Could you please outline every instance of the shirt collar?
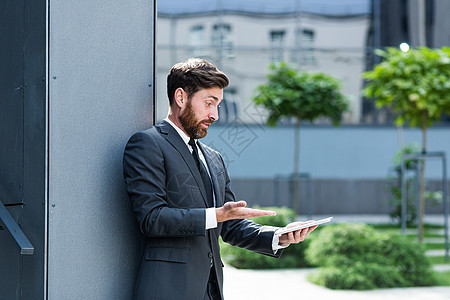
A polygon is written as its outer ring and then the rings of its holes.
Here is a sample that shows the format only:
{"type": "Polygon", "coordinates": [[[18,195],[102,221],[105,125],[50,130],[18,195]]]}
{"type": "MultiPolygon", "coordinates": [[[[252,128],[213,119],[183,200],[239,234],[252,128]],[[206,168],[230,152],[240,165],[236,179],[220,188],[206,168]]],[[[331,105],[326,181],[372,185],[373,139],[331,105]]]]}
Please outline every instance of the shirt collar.
{"type": "MultiPolygon", "coordinates": [[[[181,129],[172,122],[169,118],[165,118],[164,121],[168,122],[178,133],[185,143],[187,145],[190,147],[190,145],[188,143],[190,139],[190,137],[181,129]]],[[[197,141],[196,139],[195,141],[197,141]]]]}

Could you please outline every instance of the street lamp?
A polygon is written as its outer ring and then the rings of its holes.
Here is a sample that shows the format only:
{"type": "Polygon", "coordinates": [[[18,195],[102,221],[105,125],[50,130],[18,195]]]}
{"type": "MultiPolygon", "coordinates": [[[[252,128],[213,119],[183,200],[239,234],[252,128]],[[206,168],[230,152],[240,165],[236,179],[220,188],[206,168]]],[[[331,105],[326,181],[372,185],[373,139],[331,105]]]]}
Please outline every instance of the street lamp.
{"type": "Polygon", "coordinates": [[[410,48],[409,44],[405,43],[401,43],[399,47],[401,51],[406,52],[410,49],[410,48]]]}

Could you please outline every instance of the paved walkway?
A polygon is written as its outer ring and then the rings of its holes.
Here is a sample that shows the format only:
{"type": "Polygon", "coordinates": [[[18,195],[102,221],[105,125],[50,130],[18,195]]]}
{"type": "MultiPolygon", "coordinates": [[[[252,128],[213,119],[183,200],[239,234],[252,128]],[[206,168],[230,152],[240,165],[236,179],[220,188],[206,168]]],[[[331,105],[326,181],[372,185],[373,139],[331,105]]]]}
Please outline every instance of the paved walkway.
{"type": "MultiPolygon", "coordinates": [[[[272,270],[240,270],[228,265],[224,269],[224,295],[226,300],[248,300],[303,299],[326,300],[395,300],[403,299],[412,300],[441,300],[446,299],[450,300],[450,287],[394,288],[365,291],[332,290],[310,283],[306,278],[307,274],[316,270],[312,269],[272,270]]],[[[333,222],[343,223],[352,222],[360,222],[372,224],[390,222],[389,217],[384,215],[360,215],[350,216],[335,216],[333,222]]],[[[443,219],[442,215],[425,216],[425,223],[443,224],[443,219]]],[[[307,216],[299,216],[299,220],[306,220],[307,216]]],[[[314,216],[314,219],[318,219],[325,216],[314,216]]]]}

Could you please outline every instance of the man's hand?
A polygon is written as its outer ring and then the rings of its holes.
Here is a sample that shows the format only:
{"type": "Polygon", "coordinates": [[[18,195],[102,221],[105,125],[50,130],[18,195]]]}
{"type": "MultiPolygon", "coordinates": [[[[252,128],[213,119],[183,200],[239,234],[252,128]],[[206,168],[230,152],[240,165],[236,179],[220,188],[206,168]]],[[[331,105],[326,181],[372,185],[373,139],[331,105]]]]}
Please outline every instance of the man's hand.
{"type": "MultiPolygon", "coordinates": [[[[295,244],[300,242],[304,240],[318,225],[314,225],[316,226],[308,227],[299,230],[286,233],[279,236],[279,244],[282,245],[287,245],[295,243],[295,244]]],[[[287,225],[286,228],[293,227],[307,223],[308,222],[295,222],[287,225]]]]}
{"type": "Polygon", "coordinates": [[[237,202],[227,202],[221,207],[216,209],[216,214],[217,222],[223,222],[234,219],[244,219],[252,217],[271,216],[276,215],[276,212],[256,209],[246,208],[247,203],[244,201],[239,201],[237,202]]]}

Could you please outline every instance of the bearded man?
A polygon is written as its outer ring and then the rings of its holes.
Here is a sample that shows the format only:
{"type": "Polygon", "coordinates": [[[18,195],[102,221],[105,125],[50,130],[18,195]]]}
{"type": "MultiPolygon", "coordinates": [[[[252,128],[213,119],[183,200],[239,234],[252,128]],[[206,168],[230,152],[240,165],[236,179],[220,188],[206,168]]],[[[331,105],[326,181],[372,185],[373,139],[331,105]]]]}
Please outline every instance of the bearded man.
{"type": "MultiPolygon", "coordinates": [[[[220,235],[226,243],[277,258],[289,244],[302,242],[315,226],[280,235],[276,235],[277,227],[262,226],[246,219],[250,217],[275,215],[274,212],[247,208],[245,201],[237,201],[230,188],[230,180],[222,156],[218,152],[197,141],[207,135],[208,128],[218,119],[218,107],[223,98],[223,90],[229,83],[227,76],[212,64],[202,59],[191,59],[173,66],[167,78],[167,91],[170,108],[167,118],[158,125],[134,134],[128,142],[124,153],[123,166],[125,182],[141,232],[145,237],[145,244],[135,290],[134,298],[140,300],[155,299],[176,300],[223,299],[223,274],[218,239],[220,235]]],[[[294,223],[287,226],[299,225],[294,223]]]]}

